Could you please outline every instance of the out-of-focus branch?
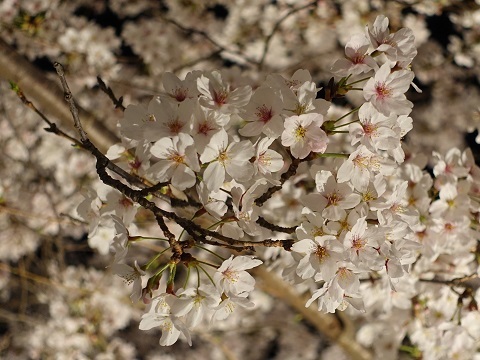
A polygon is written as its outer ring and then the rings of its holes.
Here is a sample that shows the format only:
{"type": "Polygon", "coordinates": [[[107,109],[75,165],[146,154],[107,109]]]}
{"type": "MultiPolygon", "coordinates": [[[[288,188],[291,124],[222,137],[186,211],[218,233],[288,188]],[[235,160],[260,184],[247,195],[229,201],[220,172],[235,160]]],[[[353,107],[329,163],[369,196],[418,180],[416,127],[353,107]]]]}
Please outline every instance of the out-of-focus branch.
{"type": "Polygon", "coordinates": [[[298,7],[297,8],[293,8],[286,14],[276,22],[270,34],[265,39],[263,52],[259,63],[258,65],[260,69],[264,66],[265,61],[269,48],[272,39],[280,27],[283,22],[288,18],[294,14],[300,11],[317,5],[318,1],[319,0],[315,0],[308,3],[298,7]]]}
{"type": "Polygon", "coordinates": [[[123,111],[127,110],[123,104],[123,95],[119,98],[116,97],[112,89],[108,86],[105,83],[101,78],[100,76],[97,76],[97,81],[100,88],[105,94],[107,94],[114,104],[116,109],[117,107],[123,111]]]}
{"type": "MultiPolygon", "coordinates": [[[[63,128],[73,130],[70,110],[64,100],[62,91],[55,82],[49,79],[34,66],[0,38],[0,79],[4,79],[16,83],[25,93],[30,98],[41,108],[46,112],[59,120],[63,128]]],[[[105,152],[111,145],[118,142],[117,136],[107,128],[94,116],[79,107],[80,114],[85,131],[88,133],[90,139],[99,145],[100,149],[105,152]]]]}
{"type": "Polygon", "coordinates": [[[306,308],[305,304],[308,299],[297,294],[291,286],[272,273],[267,271],[265,267],[261,266],[251,271],[259,281],[257,285],[260,289],[277,298],[280,299],[300,313],[304,318],[331,341],[337,344],[349,355],[352,360],[370,360],[373,358],[371,353],[360,345],[353,337],[350,329],[345,329],[339,321],[334,315],[321,313],[315,309],[315,305],[306,308]]]}

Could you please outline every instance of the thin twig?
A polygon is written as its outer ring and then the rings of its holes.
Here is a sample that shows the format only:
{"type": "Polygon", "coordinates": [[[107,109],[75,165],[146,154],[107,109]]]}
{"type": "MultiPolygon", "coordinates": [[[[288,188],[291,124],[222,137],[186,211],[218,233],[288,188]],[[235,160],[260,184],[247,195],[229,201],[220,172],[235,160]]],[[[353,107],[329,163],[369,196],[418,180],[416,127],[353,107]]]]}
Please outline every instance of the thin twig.
{"type": "Polygon", "coordinates": [[[462,287],[467,288],[477,289],[480,286],[477,284],[472,284],[471,281],[479,278],[479,275],[477,273],[473,273],[473,274],[462,277],[456,278],[449,280],[435,278],[431,279],[426,279],[420,278],[419,281],[422,282],[432,283],[444,285],[454,286],[458,286],[462,287]]]}
{"type": "Polygon", "coordinates": [[[287,234],[291,234],[295,232],[296,227],[284,227],[277,225],[271,223],[262,217],[259,217],[256,221],[259,225],[263,227],[273,231],[287,233],[287,234]]]}
{"type": "Polygon", "coordinates": [[[189,35],[196,34],[202,37],[221,51],[219,52],[227,52],[238,55],[243,59],[248,62],[256,66],[259,66],[259,61],[249,57],[239,51],[229,49],[222,45],[212,38],[209,34],[202,30],[187,27],[181,24],[175,20],[167,17],[162,14],[158,15],[165,21],[175,26],[184,32],[189,35]]]}
{"type": "Polygon", "coordinates": [[[304,9],[314,6],[318,3],[318,0],[316,0],[299,7],[291,9],[291,10],[276,22],[271,32],[266,38],[264,43],[264,47],[261,59],[258,65],[261,70],[263,66],[265,61],[266,56],[268,52],[271,41],[273,37],[276,33],[280,27],[283,22],[289,17],[294,14],[304,9]]]}
{"type": "Polygon", "coordinates": [[[56,123],[52,122],[26,97],[24,93],[16,83],[10,81],[11,89],[16,93],[19,98],[25,105],[31,109],[46,122],[49,126],[48,128],[44,128],[45,131],[50,132],[58,136],[63,137],[67,139],[79,147],[83,147],[82,143],[76,139],[59,129],[56,123]]]}
{"type": "Polygon", "coordinates": [[[105,94],[109,96],[115,106],[115,108],[118,108],[125,112],[126,107],[123,104],[123,96],[117,99],[112,89],[108,86],[105,83],[101,78],[100,76],[97,76],[97,80],[99,87],[105,94]]]}
{"type": "Polygon", "coordinates": [[[64,92],[65,99],[69,105],[71,114],[72,114],[74,121],[74,125],[78,132],[80,136],[82,143],[88,139],[87,135],[82,126],[79,117],[78,113],[78,109],[76,105],[66,80],[63,66],[59,63],[55,61],[54,66],[61,81],[64,92]]]}

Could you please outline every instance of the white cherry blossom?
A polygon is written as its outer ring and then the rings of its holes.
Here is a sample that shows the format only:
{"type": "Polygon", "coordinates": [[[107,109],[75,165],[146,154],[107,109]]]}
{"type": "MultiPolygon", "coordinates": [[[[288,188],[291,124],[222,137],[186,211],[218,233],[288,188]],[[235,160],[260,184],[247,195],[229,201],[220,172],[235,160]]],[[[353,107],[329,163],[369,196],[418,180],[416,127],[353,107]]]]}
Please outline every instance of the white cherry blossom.
{"type": "Polygon", "coordinates": [[[250,179],[253,174],[253,165],[250,161],[254,154],[254,149],[252,143],[247,140],[239,142],[232,141],[229,145],[228,133],[224,130],[220,130],[217,134],[213,135],[211,140],[200,157],[200,161],[204,164],[209,163],[203,175],[204,180],[209,190],[214,191],[218,190],[224,182],[227,174],[232,178],[239,181],[250,179]]]}
{"type": "Polygon", "coordinates": [[[400,70],[392,72],[392,70],[389,63],[384,63],[375,74],[375,76],[369,79],[363,88],[363,92],[365,100],[370,101],[379,112],[386,116],[393,114],[398,115],[408,115],[411,111],[413,105],[410,101],[406,99],[405,93],[410,86],[414,77],[414,72],[407,70],[400,70]]]}
{"type": "Polygon", "coordinates": [[[238,131],[242,136],[257,136],[262,133],[271,138],[276,138],[280,136],[283,130],[283,119],[280,115],[283,108],[283,102],[280,96],[272,89],[268,87],[259,87],[254,93],[249,102],[245,107],[245,112],[240,116],[248,123],[238,131]]]}
{"type": "Polygon", "coordinates": [[[308,156],[310,152],[323,153],[326,151],[328,142],[329,141],[325,132],[320,128],[323,123],[323,115],[312,113],[310,114],[304,114],[297,116],[288,117],[285,121],[285,129],[282,134],[281,139],[283,145],[290,148],[292,155],[296,158],[302,159],[308,156]]]}
{"type": "Polygon", "coordinates": [[[219,292],[224,292],[228,295],[230,294],[238,296],[244,296],[241,294],[247,294],[253,290],[255,282],[254,278],[245,270],[253,268],[263,263],[260,259],[255,259],[251,256],[238,256],[234,257],[233,254],[229,259],[225,260],[215,273],[213,279],[219,292]]]}
{"type": "Polygon", "coordinates": [[[331,71],[336,75],[341,76],[356,75],[378,69],[378,65],[372,57],[368,53],[370,42],[364,34],[357,34],[352,36],[345,46],[345,58],[337,60],[332,67],[331,71]]]}
{"type": "Polygon", "coordinates": [[[184,190],[195,185],[196,181],[196,172],[200,171],[200,167],[194,145],[193,139],[188,135],[182,133],[177,136],[170,138],[166,137],[154,143],[150,150],[153,155],[160,159],[157,163],[150,167],[149,174],[155,179],[162,182],[171,180],[171,184],[180,190],[184,190]]]}

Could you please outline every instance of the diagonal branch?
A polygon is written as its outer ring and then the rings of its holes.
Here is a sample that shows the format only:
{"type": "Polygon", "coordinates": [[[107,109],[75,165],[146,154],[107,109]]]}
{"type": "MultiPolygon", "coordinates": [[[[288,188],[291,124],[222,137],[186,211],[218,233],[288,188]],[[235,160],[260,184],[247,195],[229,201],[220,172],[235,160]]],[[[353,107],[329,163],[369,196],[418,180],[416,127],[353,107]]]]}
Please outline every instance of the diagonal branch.
{"type": "MultiPolygon", "coordinates": [[[[72,129],[71,115],[68,107],[62,100],[62,94],[57,84],[46,76],[27,60],[16,52],[13,48],[0,38],[0,79],[8,80],[18,85],[26,95],[36,103],[39,109],[48,109],[51,116],[59,120],[59,125],[64,126],[68,129],[72,129]]],[[[81,114],[84,128],[89,134],[89,137],[96,143],[100,144],[100,150],[105,151],[112,145],[118,142],[117,136],[105,126],[103,122],[90,113],[79,107],[77,107],[81,114]]]]}
{"type": "Polygon", "coordinates": [[[319,1],[315,0],[297,8],[292,9],[286,14],[276,22],[270,34],[266,38],[264,43],[264,47],[261,59],[258,64],[260,69],[263,67],[267,53],[268,53],[269,47],[273,37],[276,33],[280,27],[283,22],[292,15],[302,10],[306,9],[310,7],[316,6],[319,1]]]}

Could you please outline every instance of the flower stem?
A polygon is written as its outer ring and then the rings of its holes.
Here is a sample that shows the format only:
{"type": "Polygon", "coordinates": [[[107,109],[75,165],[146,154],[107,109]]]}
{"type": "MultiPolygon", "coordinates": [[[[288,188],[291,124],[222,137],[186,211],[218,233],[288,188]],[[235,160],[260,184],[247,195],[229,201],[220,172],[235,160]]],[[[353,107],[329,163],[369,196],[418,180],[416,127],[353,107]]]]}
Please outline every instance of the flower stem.
{"type": "Polygon", "coordinates": [[[205,274],[209,279],[213,286],[214,285],[215,287],[215,284],[212,278],[208,273],[201,265],[197,265],[205,274]]]}
{"type": "Polygon", "coordinates": [[[316,153],[316,158],[320,158],[325,157],[325,158],[329,157],[338,158],[348,158],[349,156],[349,154],[333,153],[318,153],[317,155],[316,153]]]}
{"type": "Polygon", "coordinates": [[[148,262],[145,267],[145,270],[148,270],[149,267],[162,255],[168,250],[171,248],[169,247],[159,253],[148,262]]]}
{"type": "Polygon", "coordinates": [[[216,253],[215,252],[208,249],[204,247],[199,245],[195,245],[196,247],[208,252],[217,257],[223,261],[227,260],[226,259],[216,253]]]}
{"type": "Polygon", "coordinates": [[[359,110],[360,107],[357,107],[355,108],[349,112],[342,116],[336,120],[334,120],[334,123],[336,123],[346,117],[359,110]]]}
{"type": "Polygon", "coordinates": [[[345,86],[349,86],[362,82],[371,78],[372,77],[368,77],[361,79],[345,85],[345,86]]]}
{"type": "MultiPolygon", "coordinates": [[[[334,129],[335,129],[349,125],[356,122],[359,122],[359,119],[355,120],[354,120],[341,125],[335,126],[334,129]]],[[[334,131],[333,129],[332,131],[334,131]]]]}
{"type": "Polygon", "coordinates": [[[186,289],[187,284],[190,277],[190,274],[191,270],[190,266],[187,266],[187,272],[186,277],[183,288],[186,289]]]}
{"type": "Polygon", "coordinates": [[[214,268],[218,268],[217,266],[204,261],[198,260],[199,259],[195,260],[199,263],[204,264],[210,266],[214,268]]]}

